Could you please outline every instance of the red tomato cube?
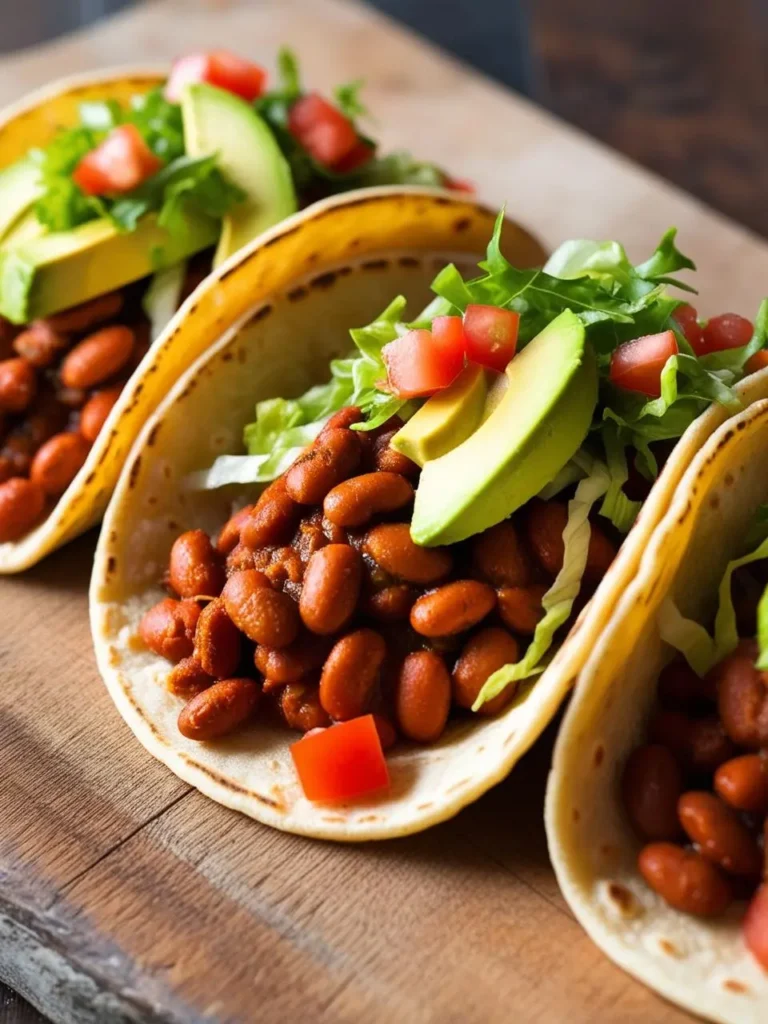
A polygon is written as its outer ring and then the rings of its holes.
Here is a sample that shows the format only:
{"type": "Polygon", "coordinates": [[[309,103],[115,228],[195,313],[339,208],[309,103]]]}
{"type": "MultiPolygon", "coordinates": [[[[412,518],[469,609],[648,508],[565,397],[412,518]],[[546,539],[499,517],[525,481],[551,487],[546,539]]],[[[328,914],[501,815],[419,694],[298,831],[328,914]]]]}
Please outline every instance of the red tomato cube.
{"type": "Polygon", "coordinates": [[[389,785],[389,775],[374,717],[371,714],[353,719],[304,737],[291,746],[291,754],[305,795],[309,801],[330,802],[350,800],[384,789],[389,785]]]}
{"type": "Polygon", "coordinates": [[[520,315],[516,312],[490,305],[469,304],[464,314],[463,323],[466,340],[466,352],[468,360],[498,371],[503,371],[515,354],[518,335],[520,315]]]}
{"type": "Polygon", "coordinates": [[[619,345],[612,355],[609,376],[612,383],[618,387],[653,397],[659,397],[661,393],[661,373],[668,359],[679,351],[673,330],[669,330],[661,333],[638,338],[619,345]]]}

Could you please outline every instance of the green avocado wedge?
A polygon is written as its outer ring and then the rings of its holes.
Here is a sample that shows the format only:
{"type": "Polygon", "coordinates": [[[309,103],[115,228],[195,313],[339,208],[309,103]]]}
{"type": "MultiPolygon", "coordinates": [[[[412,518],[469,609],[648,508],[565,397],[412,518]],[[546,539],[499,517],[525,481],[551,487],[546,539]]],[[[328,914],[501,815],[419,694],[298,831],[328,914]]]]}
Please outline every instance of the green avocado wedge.
{"type": "Polygon", "coordinates": [[[491,414],[468,439],[445,455],[424,465],[416,497],[411,532],[415,543],[426,546],[454,544],[502,521],[538,493],[576,453],[589,429],[598,397],[598,375],[595,357],[587,343],[583,324],[569,309],[560,314],[515,357],[506,368],[508,386],[491,414]]]}
{"type": "Polygon", "coordinates": [[[270,128],[248,103],[231,93],[207,84],[193,84],[184,89],[181,104],[187,150],[190,156],[207,156],[216,152],[219,167],[229,181],[238,186],[245,195],[244,201],[236,204],[223,219],[222,230],[214,261],[216,267],[265,230],[296,212],[297,202],[291,170],[270,128]]]}

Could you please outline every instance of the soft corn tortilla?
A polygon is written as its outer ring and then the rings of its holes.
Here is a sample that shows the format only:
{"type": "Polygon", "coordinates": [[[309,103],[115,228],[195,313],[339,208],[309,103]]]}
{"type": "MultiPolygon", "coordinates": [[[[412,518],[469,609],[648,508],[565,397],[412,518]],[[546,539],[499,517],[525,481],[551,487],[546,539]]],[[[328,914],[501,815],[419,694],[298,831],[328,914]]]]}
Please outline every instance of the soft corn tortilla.
{"type": "MultiPolygon", "coordinates": [[[[123,717],[146,748],[182,778],[212,798],[274,827],[316,837],[355,842],[409,834],[448,818],[505,777],[551,719],[606,624],[693,454],[725,417],[717,408],[699,418],[673,453],[631,533],[597,593],[544,675],[520,687],[517,699],[499,717],[453,722],[440,742],[430,747],[406,746],[389,756],[392,787],[387,795],[348,806],[313,805],[302,796],[288,750],[298,735],[258,723],[236,736],[213,743],[195,743],[179,734],[176,724],[181,702],[164,689],[169,664],[143,648],[137,632],[142,614],[164,595],[160,582],[173,541],[181,531],[197,527],[216,533],[233,509],[256,496],[243,488],[196,494],[183,488],[187,475],[209,465],[218,454],[240,451],[242,427],[252,419],[255,401],[278,395],[294,395],[327,378],[329,358],[349,350],[348,327],[367,323],[398,291],[408,294],[414,311],[428,298],[427,284],[460,233],[455,212],[447,219],[441,254],[415,250],[415,230],[405,240],[409,248],[373,259],[358,257],[360,241],[369,238],[371,224],[356,218],[354,201],[347,201],[322,223],[318,216],[306,219],[299,234],[294,226],[283,227],[231,268],[221,287],[237,297],[220,307],[222,336],[175,386],[144,428],[128,460],[107,514],[95,562],[91,593],[92,628],[100,670],[123,717]],[[265,274],[279,265],[285,273],[265,274]]],[[[513,229],[503,246],[514,264],[535,261],[530,242],[513,229]]],[[[446,200],[430,198],[425,209],[447,212],[446,200]]],[[[186,326],[193,330],[200,312],[190,314],[186,326]]]]}
{"type": "MultiPolygon", "coordinates": [[[[18,542],[0,544],[0,574],[25,570],[100,520],[137,433],[181,374],[234,322],[245,315],[255,296],[313,270],[315,279],[324,270],[353,258],[371,266],[366,294],[382,307],[387,288],[377,292],[381,279],[374,266],[384,253],[397,248],[422,256],[426,252],[482,253],[492,230],[493,214],[474,203],[438,190],[386,187],[347,193],[315,204],[262,236],[263,248],[256,241],[217,269],[183,305],[126,385],[81,469],[49,516],[18,542]],[[272,256],[277,239],[281,238],[279,259],[272,256]]],[[[12,107],[0,119],[0,168],[23,156],[31,147],[45,145],[59,128],[75,124],[82,101],[113,98],[121,103],[160,84],[168,74],[161,69],[137,70],[123,68],[55,83],[12,107]]],[[[509,226],[507,238],[520,259],[529,266],[542,262],[545,255],[537,242],[523,230],[509,226]]],[[[425,271],[427,279],[434,273],[431,263],[425,271]]]]}
{"type": "Polygon", "coordinates": [[[741,553],[744,535],[759,505],[768,500],[768,379],[765,370],[741,385],[748,398],[763,398],[717,429],[693,460],[640,561],[636,577],[627,588],[577,680],[575,693],[559,734],[547,794],[546,819],[550,853],[562,891],[580,923],[612,960],[666,997],[703,1017],[730,1024],[754,1024],[768,1020],[768,976],[745,949],[739,929],[744,904],[738,904],[726,918],[708,922],[674,911],[645,885],[635,866],[640,846],[623,811],[619,792],[621,771],[631,750],[643,740],[655,700],[657,675],[672,652],[660,638],[659,623],[665,600],[670,597],[684,615],[705,623],[715,609],[717,589],[728,561],[741,553]]]}

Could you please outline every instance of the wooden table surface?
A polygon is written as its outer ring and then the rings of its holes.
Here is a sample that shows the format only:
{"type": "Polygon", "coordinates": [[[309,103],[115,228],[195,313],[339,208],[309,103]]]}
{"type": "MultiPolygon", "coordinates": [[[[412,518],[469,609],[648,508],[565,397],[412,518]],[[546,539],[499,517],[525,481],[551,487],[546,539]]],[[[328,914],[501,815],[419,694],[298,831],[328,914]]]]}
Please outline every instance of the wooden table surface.
{"type": "MultiPolygon", "coordinates": [[[[689,1019],[611,966],[587,939],[563,903],[549,866],[541,816],[553,729],[504,783],[452,821],[418,837],[349,849],[278,834],[209,802],[157,764],[138,746],[110,703],[95,669],[88,632],[86,590],[95,539],[84,537],[21,578],[0,580],[0,668],[0,976],[57,1021],[72,1022],[324,1021],[493,1022],[681,1022],[689,1019]]],[[[160,60],[196,46],[227,45],[270,63],[279,42],[290,41],[301,53],[308,80],[325,88],[345,78],[365,77],[386,145],[403,145],[475,180],[483,197],[519,216],[550,245],[565,236],[623,237],[637,256],[651,248],[667,225],[677,223],[683,244],[700,259],[705,312],[727,307],[751,313],[768,286],[768,245],[368,11],[340,0],[160,0],[79,36],[2,61],[0,104],[62,73],[111,63],[160,60]]],[[[549,100],[574,76],[586,37],[575,29],[566,69],[550,76],[549,100]]],[[[0,1020],[28,1024],[31,1012],[0,995],[0,1020]]],[[[537,11],[534,25],[545,52],[563,45],[537,11]]],[[[588,17],[600,5],[586,0],[577,7],[588,17]]],[[[541,6],[566,12],[568,4],[542,0],[541,6]]]]}

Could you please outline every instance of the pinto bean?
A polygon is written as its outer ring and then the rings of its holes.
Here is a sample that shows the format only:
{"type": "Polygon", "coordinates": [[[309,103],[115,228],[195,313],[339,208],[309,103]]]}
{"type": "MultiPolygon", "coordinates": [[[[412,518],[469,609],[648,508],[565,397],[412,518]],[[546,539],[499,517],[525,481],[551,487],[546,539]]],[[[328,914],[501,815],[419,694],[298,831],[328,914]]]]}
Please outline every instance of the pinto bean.
{"type": "Polygon", "coordinates": [[[206,741],[218,738],[232,732],[249,718],[257,707],[261,692],[260,686],[255,680],[247,678],[232,678],[217,682],[191,699],[182,710],[178,719],[178,729],[186,738],[198,741],[206,741]]]}
{"type": "Polygon", "coordinates": [[[54,435],[39,448],[32,461],[29,477],[40,486],[46,494],[52,497],[58,497],[65,491],[85,462],[91,445],[79,434],[66,432],[54,435]]]}
{"type": "Polygon", "coordinates": [[[725,762],[718,767],[714,777],[714,789],[721,799],[735,809],[765,816],[768,812],[768,773],[762,757],[757,754],[746,754],[725,762]]]}
{"type": "Polygon", "coordinates": [[[59,357],[60,353],[68,347],[68,339],[63,335],[52,328],[47,320],[39,320],[34,322],[27,328],[17,335],[13,343],[14,351],[32,366],[38,369],[43,369],[52,365],[59,357]]]}
{"type": "MultiPolygon", "coordinates": [[[[478,632],[466,642],[456,662],[452,676],[453,699],[458,706],[471,709],[487,679],[496,671],[507,664],[515,663],[519,657],[518,641],[505,630],[497,627],[488,627],[478,632]]],[[[483,704],[478,713],[484,715],[493,715],[502,709],[514,695],[516,684],[510,683],[500,694],[483,704]]]]}
{"type": "Polygon", "coordinates": [[[638,858],[638,868],[646,883],[672,907],[682,912],[702,917],[715,917],[723,914],[731,902],[732,896],[730,884],[713,863],[694,850],[687,850],[670,842],[655,842],[644,847],[638,858]]]}
{"type": "MultiPolygon", "coordinates": [[[[564,554],[563,532],[567,523],[568,515],[566,506],[556,501],[546,502],[536,499],[529,504],[526,524],[528,540],[539,563],[551,576],[556,576],[563,564],[564,554]]],[[[616,551],[615,547],[595,524],[591,524],[591,531],[585,571],[585,580],[595,585],[600,581],[615,557],[616,551]]]]}
{"type": "Polygon", "coordinates": [[[254,653],[254,663],[259,672],[271,681],[281,684],[296,682],[308,675],[323,664],[330,650],[330,641],[310,633],[303,633],[287,647],[277,648],[261,645],[257,646],[254,653]]]}
{"type": "Polygon", "coordinates": [[[356,608],[362,580],[362,558],[350,545],[330,544],[315,552],[307,563],[299,606],[301,617],[308,629],[317,634],[328,635],[336,632],[348,622],[356,608]]]}
{"type": "Polygon", "coordinates": [[[307,681],[287,683],[280,695],[280,708],[286,723],[290,728],[305,732],[318,728],[324,728],[331,724],[330,718],[320,703],[318,685],[307,681]]]}
{"type": "Polygon", "coordinates": [[[364,550],[385,572],[402,581],[422,585],[430,585],[438,582],[450,573],[453,562],[452,555],[448,549],[439,547],[427,548],[416,545],[410,535],[410,527],[404,523],[385,523],[373,527],[366,533],[363,545],[364,550]]]}
{"type": "Polygon", "coordinates": [[[196,602],[186,600],[180,601],[167,597],[147,611],[140,622],[139,633],[144,643],[151,651],[172,662],[178,662],[193,655],[195,632],[200,613],[200,609],[196,602]]]}
{"type": "Polygon", "coordinates": [[[185,532],[178,537],[172,546],[169,562],[169,584],[182,597],[190,598],[198,596],[219,596],[225,581],[225,574],[221,561],[208,536],[203,530],[198,529],[185,532]]]}
{"type": "Polygon", "coordinates": [[[12,358],[0,362],[0,410],[9,413],[19,413],[28,408],[36,392],[36,376],[32,365],[22,358],[12,358]]]}
{"type": "Polygon", "coordinates": [[[194,643],[194,655],[204,672],[217,680],[232,676],[237,671],[241,654],[241,634],[227,614],[221,599],[213,600],[201,611],[197,625],[194,643]]]}
{"type": "Polygon", "coordinates": [[[255,643],[278,647],[288,646],[296,637],[299,629],[299,616],[296,604],[288,595],[271,589],[265,575],[256,569],[233,574],[228,580],[221,595],[227,613],[238,628],[255,643]]]}
{"type": "Polygon", "coordinates": [[[134,344],[134,333],[126,326],[109,326],[101,329],[90,335],[73,348],[63,361],[60,373],[61,380],[65,387],[79,389],[89,389],[97,386],[121,370],[131,357],[134,344]]]}
{"type": "Polygon", "coordinates": [[[285,491],[270,488],[269,493],[264,495],[257,503],[251,514],[246,518],[241,527],[240,538],[245,545],[253,549],[268,545],[286,544],[294,534],[300,515],[300,507],[285,491]]]}
{"type": "Polygon", "coordinates": [[[736,813],[712,793],[702,791],[683,793],[678,802],[678,813],[680,821],[691,841],[697,844],[702,855],[723,869],[733,874],[759,877],[762,867],[762,855],[755,840],[736,813]]]}
{"type": "Polygon", "coordinates": [[[62,334],[82,332],[96,326],[117,315],[122,308],[124,299],[121,292],[117,291],[98,296],[93,299],[50,316],[43,322],[53,330],[62,334]]]}
{"type": "Polygon", "coordinates": [[[465,631],[478,623],[494,609],[496,602],[496,595],[492,587],[474,580],[459,580],[447,584],[420,597],[413,605],[410,615],[410,622],[413,629],[420,634],[429,637],[440,637],[453,635],[465,631]]]}
{"type": "Polygon", "coordinates": [[[95,441],[122,391],[122,387],[113,387],[96,392],[86,403],[82,409],[80,416],[80,433],[91,443],[95,441]]]}
{"type": "Polygon", "coordinates": [[[330,490],[353,473],[359,464],[361,453],[361,444],[356,434],[348,429],[335,428],[325,432],[298,458],[285,475],[285,484],[288,494],[298,503],[311,505],[320,504],[330,490]]]}
{"type": "Polygon", "coordinates": [[[226,558],[225,570],[227,577],[237,572],[255,569],[257,568],[254,552],[241,543],[237,543],[235,547],[229,553],[226,558]]]}
{"type": "Polygon", "coordinates": [[[508,628],[521,635],[533,635],[537,625],[544,613],[542,602],[544,596],[548,588],[543,584],[532,584],[525,587],[501,587],[497,592],[497,600],[500,617],[508,628]]]}
{"type": "Polygon", "coordinates": [[[768,743],[768,689],[765,684],[763,674],[755,668],[757,649],[755,641],[741,642],[737,649],[716,666],[712,673],[717,692],[718,711],[724,728],[729,737],[739,746],[754,750],[768,743]]]}
{"type": "Polygon", "coordinates": [[[373,591],[367,595],[364,604],[364,611],[373,618],[383,622],[397,622],[407,620],[416,598],[416,592],[409,584],[392,584],[381,589],[373,591]]]}
{"type": "Polygon", "coordinates": [[[188,700],[212,685],[215,680],[205,672],[196,657],[192,656],[183,659],[173,667],[166,680],[166,688],[175,695],[188,700]]]}
{"type": "Polygon", "coordinates": [[[388,431],[376,437],[373,448],[374,465],[377,471],[397,473],[411,480],[417,478],[420,472],[419,466],[414,462],[391,446],[391,441],[400,428],[388,431]]]}
{"type": "Polygon", "coordinates": [[[435,651],[425,651],[412,652],[404,660],[398,674],[396,689],[396,712],[398,727],[404,736],[415,741],[425,743],[435,742],[444,731],[450,710],[451,680],[443,660],[435,651]]]}
{"type": "Polygon", "coordinates": [[[645,840],[673,840],[680,835],[681,830],[677,812],[678,801],[682,793],[683,785],[682,775],[678,762],[668,749],[658,744],[637,747],[627,760],[622,777],[622,793],[625,807],[635,831],[645,840]]]}
{"type": "Polygon", "coordinates": [[[349,634],[338,640],[331,650],[322,669],[319,692],[321,705],[334,720],[343,721],[362,715],[367,710],[387,651],[386,644],[381,635],[370,629],[364,628],[349,634]]]}
{"type": "Polygon", "coordinates": [[[507,520],[494,526],[472,539],[471,548],[473,567],[480,577],[495,587],[525,587],[531,582],[532,568],[529,556],[521,541],[517,530],[511,521],[507,520]]]}
{"type": "Polygon", "coordinates": [[[325,517],[337,526],[346,527],[357,527],[365,525],[376,515],[397,510],[413,501],[413,486],[402,476],[396,473],[376,472],[353,477],[337,485],[326,495],[323,504],[325,517]]]}
{"type": "Polygon", "coordinates": [[[37,482],[18,477],[13,477],[0,484],[0,544],[18,540],[33,528],[42,514],[45,504],[45,493],[37,482]]]}
{"type": "Polygon", "coordinates": [[[662,711],[657,714],[651,722],[650,731],[651,739],[672,751],[685,769],[699,773],[710,774],[721,764],[734,756],[736,749],[726,734],[720,721],[715,715],[699,719],[690,719],[678,712],[662,711]]]}
{"type": "Polygon", "coordinates": [[[229,555],[240,542],[240,536],[242,527],[255,508],[254,503],[245,506],[232,515],[222,528],[215,543],[216,550],[222,555],[229,555]]]}

